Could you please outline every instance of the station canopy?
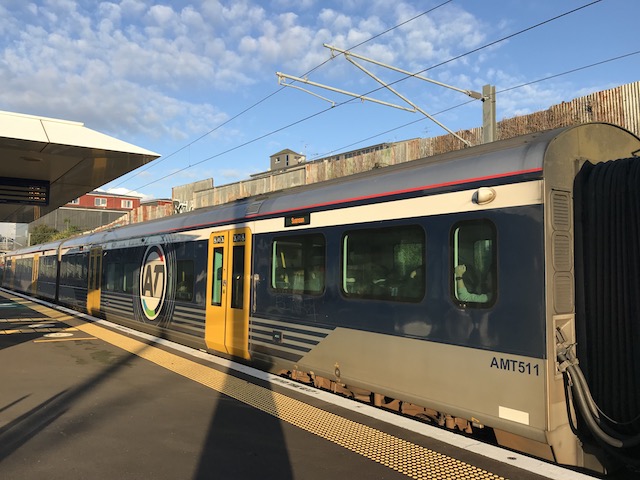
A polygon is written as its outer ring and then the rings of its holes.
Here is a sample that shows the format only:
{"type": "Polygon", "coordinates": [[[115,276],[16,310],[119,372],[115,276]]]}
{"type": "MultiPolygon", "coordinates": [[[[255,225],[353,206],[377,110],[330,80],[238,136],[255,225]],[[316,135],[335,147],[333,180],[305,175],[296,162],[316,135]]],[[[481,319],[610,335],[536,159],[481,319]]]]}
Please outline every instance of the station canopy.
{"type": "Polygon", "coordinates": [[[0,222],[29,223],[65,204],[159,157],[156,153],[92,130],[77,122],[0,111],[0,222]]]}

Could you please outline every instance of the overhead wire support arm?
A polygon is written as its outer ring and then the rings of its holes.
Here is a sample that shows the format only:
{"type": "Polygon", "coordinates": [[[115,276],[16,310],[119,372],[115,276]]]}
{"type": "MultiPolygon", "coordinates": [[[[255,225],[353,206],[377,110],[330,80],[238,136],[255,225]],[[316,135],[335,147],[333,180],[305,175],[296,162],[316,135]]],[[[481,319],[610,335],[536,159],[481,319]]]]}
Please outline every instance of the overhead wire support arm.
{"type": "Polygon", "coordinates": [[[283,86],[293,87],[306,92],[331,103],[335,106],[335,102],[302,88],[286,82],[282,79],[287,79],[332,91],[359,99],[364,101],[368,101],[403,110],[413,113],[419,110],[415,108],[409,108],[372,98],[359,94],[350,92],[311,81],[307,79],[293,76],[279,72],[276,73],[279,79],[279,84],[283,86]]]}
{"type": "MultiPolygon", "coordinates": [[[[347,61],[348,61],[382,85],[382,86],[390,91],[410,105],[417,111],[421,113],[426,117],[468,146],[472,146],[469,142],[451,130],[408,99],[376,76],[371,72],[351,58],[353,56],[348,52],[343,52],[347,61]]],[[[374,63],[381,65],[383,65],[375,61],[374,63]]]]}
{"type": "Polygon", "coordinates": [[[322,45],[331,50],[333,56],[335,51],[351,57],[357,58],[406,75],[415,78],[440,86],[454,90],[464,94],[474,99],[481,100],[486,100],[482,93],[470,90],[458,88],[411,72],[395,67],[383,63],[354,53],[337,47],[326,44],[322,45]]]}
{"type": "Polygon", "coordinates": [[[314,83],[307,80],[294,77],[278,72],[275,73],[278,77],[278,84],[285,87],[289,87],[300,90],[318,98],[326,101],[332,104],[332,107],[335,107],[335,102],[316,93],[298,86],[291,83],[287,83],[284,79],[288,79],[305,83],[313,84],[314,83]]]}
{"type": "Polygon", "coordinates": [[[495,94],[488,91],[482,93],[449,85],[396,67],[391,66],[367,57],[326,44],[322,45],[330,50],[332,58],[337,57],[336,53],[344,55],[346,60],[355,66],[412,107],[411,108],[387,102],[315,82],[302,78],[289,75],[280,72],[276,73],[280,85],[295,88],[301,90],[331,103],[333,108],[336,103],[315,93],[293,84],[294,81],[342,94],[364,101],[368,101],[413,113],[419,112],[467,146],[472,146],[469,142],[437,120],[397,91],[389,84],[383,81],[363,66],[354,60],[354,58],[372,63],[405,75],[409,78],[415,78],[446,88],[465,94],[473,99],[480,100],[490,108],[483,108],[483,120],[487,119],[483,127],[485,143],[493,140],[495,129],[495,94]],[[292,82],[285,82],[290,79],[292,82]]]}

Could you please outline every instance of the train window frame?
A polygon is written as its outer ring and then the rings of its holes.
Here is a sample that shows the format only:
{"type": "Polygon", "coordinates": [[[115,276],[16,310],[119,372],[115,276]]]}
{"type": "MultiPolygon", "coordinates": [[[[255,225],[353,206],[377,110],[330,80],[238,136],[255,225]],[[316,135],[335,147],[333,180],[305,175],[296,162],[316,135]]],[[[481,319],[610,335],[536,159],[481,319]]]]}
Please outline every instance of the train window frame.
{"type": "Polygon", "coordinates": [[[420,224],[403,224],[372,228],[352,229],[343,233],[341,245],[341,277],[340,286],[342,294],[347,298],[406,303],[419,303],[423,301],[427,292],[426,275],[427,249],[427,233],[420,224]],[[359,243],[359,250],[352,248],[350,242],[356,239],[359,243]],[[390,242],[384,244],[381,240],[386,234],[390,242]],[[412,239],[418,241],[404,243],[405,239],[412,239]]]}
{"type": "Polygon", "coordinates": [[[300,233],[293,235],[284,235],[273,238],[271,245],[270,277],[269,284],[270,289],[278,293],[313,295],[318,296],[323,294],[326,288],[326,276],[327,246],[326,237],[320,233],[300,233]]]}
{"type": "Polygon", "coordinates": [[[494,222],[487,218],[458,221],[452,226],[450,234],[450,266],[449,273],[450,297],[455,304],[462,308],[491,308],[495,303],[498,297],[498,239],[497,230],[494,222]],[[462,260],[465,267],[465,272],[461,277],[456,275],[456,267],[462,260]],[[461,229],[467,230],[464,234],[470,239],[461,240],[461,229]],[[465,249],[461,246],[461,242],[467,244],[465,249]],[[477,283],[479,286],[470,286],[470,283],[477,283]],[[470,278],[475,278],[475,282],[471,282],[470,278]],[[468,260],[474,261],[472,266],[468,260]]]}

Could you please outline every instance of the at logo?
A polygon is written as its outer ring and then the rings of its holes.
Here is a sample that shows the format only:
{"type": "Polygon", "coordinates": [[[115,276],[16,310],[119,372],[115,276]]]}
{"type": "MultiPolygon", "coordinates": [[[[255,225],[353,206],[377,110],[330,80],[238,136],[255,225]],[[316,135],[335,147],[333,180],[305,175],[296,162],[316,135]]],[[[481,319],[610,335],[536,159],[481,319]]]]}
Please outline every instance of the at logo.
{"type": "Polygon", "coordinates": [[[143,312],[146,317],[150,320],[155,320],[158,316],[162,308],[165,297],[167,285],[167,273],[166,256],[161,246],[157,245],[153,245],[148,247],[145,253],[140,271],[140,299],[143,312]]]}

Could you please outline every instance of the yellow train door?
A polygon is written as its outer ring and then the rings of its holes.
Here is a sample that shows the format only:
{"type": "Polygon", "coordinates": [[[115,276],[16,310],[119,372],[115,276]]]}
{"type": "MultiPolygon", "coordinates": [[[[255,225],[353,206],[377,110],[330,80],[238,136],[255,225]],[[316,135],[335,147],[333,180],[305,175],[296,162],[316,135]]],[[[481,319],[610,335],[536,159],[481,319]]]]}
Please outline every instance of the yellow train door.
{"type": "Polygon", "coordinates": [[[87,310],[90,315],[94,315],[100,312],[101,279],[102,263],[102,247],[91,248],[89,258],[88,279],[87,310]]]}
{"type": "Polygon", "coordinates": [[[37,292],[37,282],[39,274],[39,261],[40,255],[36,254],[35,254],[33,258],[32,276],[31,289],[31,294],[36,296],[37,292]]]}
{"type": "Polygon", "coordinates": [[[251,233],[249,228],[242,228],[213,233],[210,237],[207,273],[207,302],[205,332],[205,340],[208,348],[243,358],[249,358],[248,345],[248,332],[250,301],[251,233]]]}

